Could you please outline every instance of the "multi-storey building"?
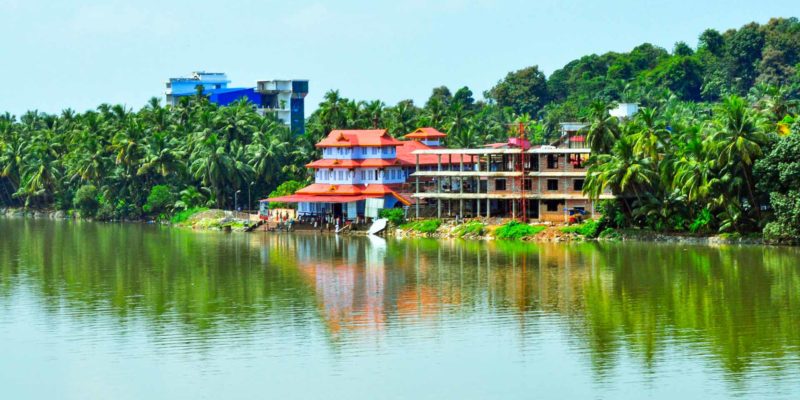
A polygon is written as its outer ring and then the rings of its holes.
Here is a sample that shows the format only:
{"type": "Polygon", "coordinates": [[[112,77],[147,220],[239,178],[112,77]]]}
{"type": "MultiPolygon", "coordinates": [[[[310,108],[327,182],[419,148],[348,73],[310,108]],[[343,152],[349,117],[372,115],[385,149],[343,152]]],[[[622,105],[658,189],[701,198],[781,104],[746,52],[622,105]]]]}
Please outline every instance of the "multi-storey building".
{"type": "Polygon", "coordinates": [[[194,72],[188,77],[170,78],[166,85],[166,103],[175,106],[181,97],[197,95],[198,87],[202,87],[203,94],[207,96],[212,103],[225,106],[240,100],[244,99],[253,104],[261,114],[272,113],[285,124],[290,126],[291,130],[298,134],[304,133],[304,99],[308,92],[308,80],[280,80],[258,81],[256,87],[246,87],[228,88],[229,81],[224,73],[194,72]]]}
{"type": "MultiPolygon", "coordinates": [[[[581,130],[585,125],[577,123],[564,123],[561,138],[551,145],[531,147],[528,141],[518,138],[511,138],[508,142],[475,149],[447,149],[439,148],[413,151],[415,157],[435,156],[440,161],[456,157],[463,161],[456,163],[438,163],[435,170],[418,169],[412,174],[415,191],[412,197],[419,200],[415,206],[416,215],[420,216],[425,209],[435,208],[437,217],[459,215],[469,217],[487,216],[521,218],[544,221],[559,222],[567,221],[570,215],[576,213],[595,214],[594,202],[582,193],[586,175],[586,163],[590,153],[581,130]]],[[[613,198],[610,192],[601,194],[600,199],[613,198]]]]}
{"type": "Polygon", "coordinates": [[[413,151],[440,149],[439,140],[447,135],[430,128],[421,128],[405,137],[412,140],[401,141],[390,136],[385,129],[361,130],[335,130],[315,145],[322,150],[322,158],[306,165],[313,170],[315,182],[292,195],[262,200],[261,209],[269,202],[297,203],[298,216],[332,216],[352,220],[359,218],[376,218],[379,209],[407,206],[411,205],[410,188],[406,183],[409,174],[416,170],[434,169],[438,161],[435,156],[412,156],[413,151]]]}
{"type": "Polygon", "coordinates": [[[230,82],[225,73],[221,73],[200,71],[196,71],[191,73],[189,77],[184,77],[170,78],[166,84],[166,103],[172,105],[176,105],[180,96],[187,96],[196,94],[198,86],[202,87],[204,92],[208,93],[215,90],[227,89],[230,82]]]}
{"type": "Polygon", "coordinates": [[[259,111],[263,113],[274,113],[277,118],[286,124],[290,126],[293,132],[300,134],[304,133],[304,99],[308,92],[308,80],[271,80],[269,81],[258,81],[255,90],[260,96],[259,111]]]}

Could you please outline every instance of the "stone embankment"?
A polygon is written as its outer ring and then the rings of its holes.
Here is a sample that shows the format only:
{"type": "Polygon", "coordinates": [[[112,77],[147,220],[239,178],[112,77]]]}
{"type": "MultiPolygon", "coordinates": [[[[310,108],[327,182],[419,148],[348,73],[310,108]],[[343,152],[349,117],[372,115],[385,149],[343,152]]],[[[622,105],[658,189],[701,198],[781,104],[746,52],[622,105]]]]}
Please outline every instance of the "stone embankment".
{"type": "Polygon", "coordinates": [[[28,210],[19,208],[0,208],[0,216],[13,217],[26,217],[44,219],[70,219],[75,217],[64,211],[31,210],[29,208],[28,210]]]}

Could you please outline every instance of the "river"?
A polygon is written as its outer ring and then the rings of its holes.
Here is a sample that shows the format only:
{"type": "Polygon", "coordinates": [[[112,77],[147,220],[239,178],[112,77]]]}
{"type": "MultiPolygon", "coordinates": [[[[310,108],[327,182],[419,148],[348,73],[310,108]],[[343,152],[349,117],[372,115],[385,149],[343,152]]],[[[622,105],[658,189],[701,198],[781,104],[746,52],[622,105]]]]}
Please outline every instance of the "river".
{"type": "Polygon", "coordinates": [[[655,399],[796,398],[800,392],[800,252],[797,248],[681,245],[644,243],[533,244],[419,239],[390,239],[283,233],[231,234],[189,231],[149,225],[0,219],[0,397],[7,399],[198,399],[303,398],[398,399],[574,398],[655,399]]]}

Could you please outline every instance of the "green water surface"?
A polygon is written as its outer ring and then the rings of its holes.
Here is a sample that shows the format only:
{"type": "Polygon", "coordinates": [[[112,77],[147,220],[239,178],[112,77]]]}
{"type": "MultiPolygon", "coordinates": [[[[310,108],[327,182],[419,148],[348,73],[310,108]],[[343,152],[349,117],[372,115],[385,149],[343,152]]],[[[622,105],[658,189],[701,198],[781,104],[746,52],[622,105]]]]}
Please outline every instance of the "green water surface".
{"type": "Polygon", "coordinates": [[[595,243],[563,244],[376,239],[308,234],[230,234],[188,231],[147,225],[0,219],[0,399],[249,399],[256,398],[429,399],[554,398],[663,399],[800,398],[800,252],[797,248],[595,243]]]}

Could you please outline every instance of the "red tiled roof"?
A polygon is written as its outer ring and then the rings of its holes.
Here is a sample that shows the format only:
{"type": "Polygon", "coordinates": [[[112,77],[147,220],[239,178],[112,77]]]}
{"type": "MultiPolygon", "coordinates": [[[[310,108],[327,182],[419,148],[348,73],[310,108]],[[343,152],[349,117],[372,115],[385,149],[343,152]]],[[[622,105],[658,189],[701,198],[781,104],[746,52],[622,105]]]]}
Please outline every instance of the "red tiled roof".
{"type": "Polygon", "coordinates": [[[402,166],[407,164],[400,160],[396,159],[379,159],[371,158],[369,159],[324,159],[316,160],[310,163],[306,164],[306,167],[311,168],[357,168],[361,167],[365,168],[372,167],[376,167],[380,168],[394,166],[402,166]]]}
{"type": "MultiPolygon", "coordinates": [[[[416,165],[416,155],[412,154],[413,151],[420,150],[428,150],[442,148],[437,146],[429,146],[423,143],[416,141],[402,141],[402,146],[396,149],[396,157],[408,165],[416,165]]],[[[459,164],[462,157],[463,157],[465,163],[470,162],[470,156],[454,155],[442,155],[442,165],[448,165],[452,156],[452,164],[459,164]]],[[[438,155],[427,154],[429,155],[419,155],[419,159],[420,165],[430,166],[438,164],[438,155]]]]}
{"type": "Polygon", "coordinates": [[[404,138],[409,139],[422,139],[420,140],[429,139],[439,139],[443,138],[447,136],[446,134],[439,131],[434,128],[428,127],[419,128],[413,132],[405,135],[404,138]]]}
{"type": "Polygon", "coordinates": [[[334,130],[330,132],[328,136],[316,144],[316,147],[353,147],[357,146],[364,147],[395,146],[399,146],[401,142],[391,137],[385,129],[377,129],[373,130],[334,130]]]}
{"type": "Polygon", "coordinates": [[[572,136],[569,138],[570,142],[584,142],[585,140],[585,136],[579,135],[577,136],[572,136]]]}
{"type": "Polygon", "coordinates": [[[340,184],[314,183],[297,191],[296,194],[318,195],[322,194],[335,195],[356,195],[361,194],[361,188],[356,187],[360,185],[344,184],[340,184]]]}
{"type": "Polygon", "coordinates": [[[294,195],[271,198],[263,200],[270,202],[303,202],[326,203],[335,203],[359,201],[368,198],[378,198],[388,195],[392,195],[405,205],[410,205],[411,201],[404,196],[397,193],[391,185],[376,184],[364,185],[342,184],[327,184],[315,183],[297,191],[294,195]]]}
{"type": "Polygon", "coordinates": [[[271,202],[294,203],[302,202],[317,203],[343,203],[363,200],[369,198],[374,198],[380,196],[357,195],[359,196],[328,195],[321,195],[317,196],[309,195],[301,195],[295,194],[291,195],[265,199],[262,201],[271,202]]]}

